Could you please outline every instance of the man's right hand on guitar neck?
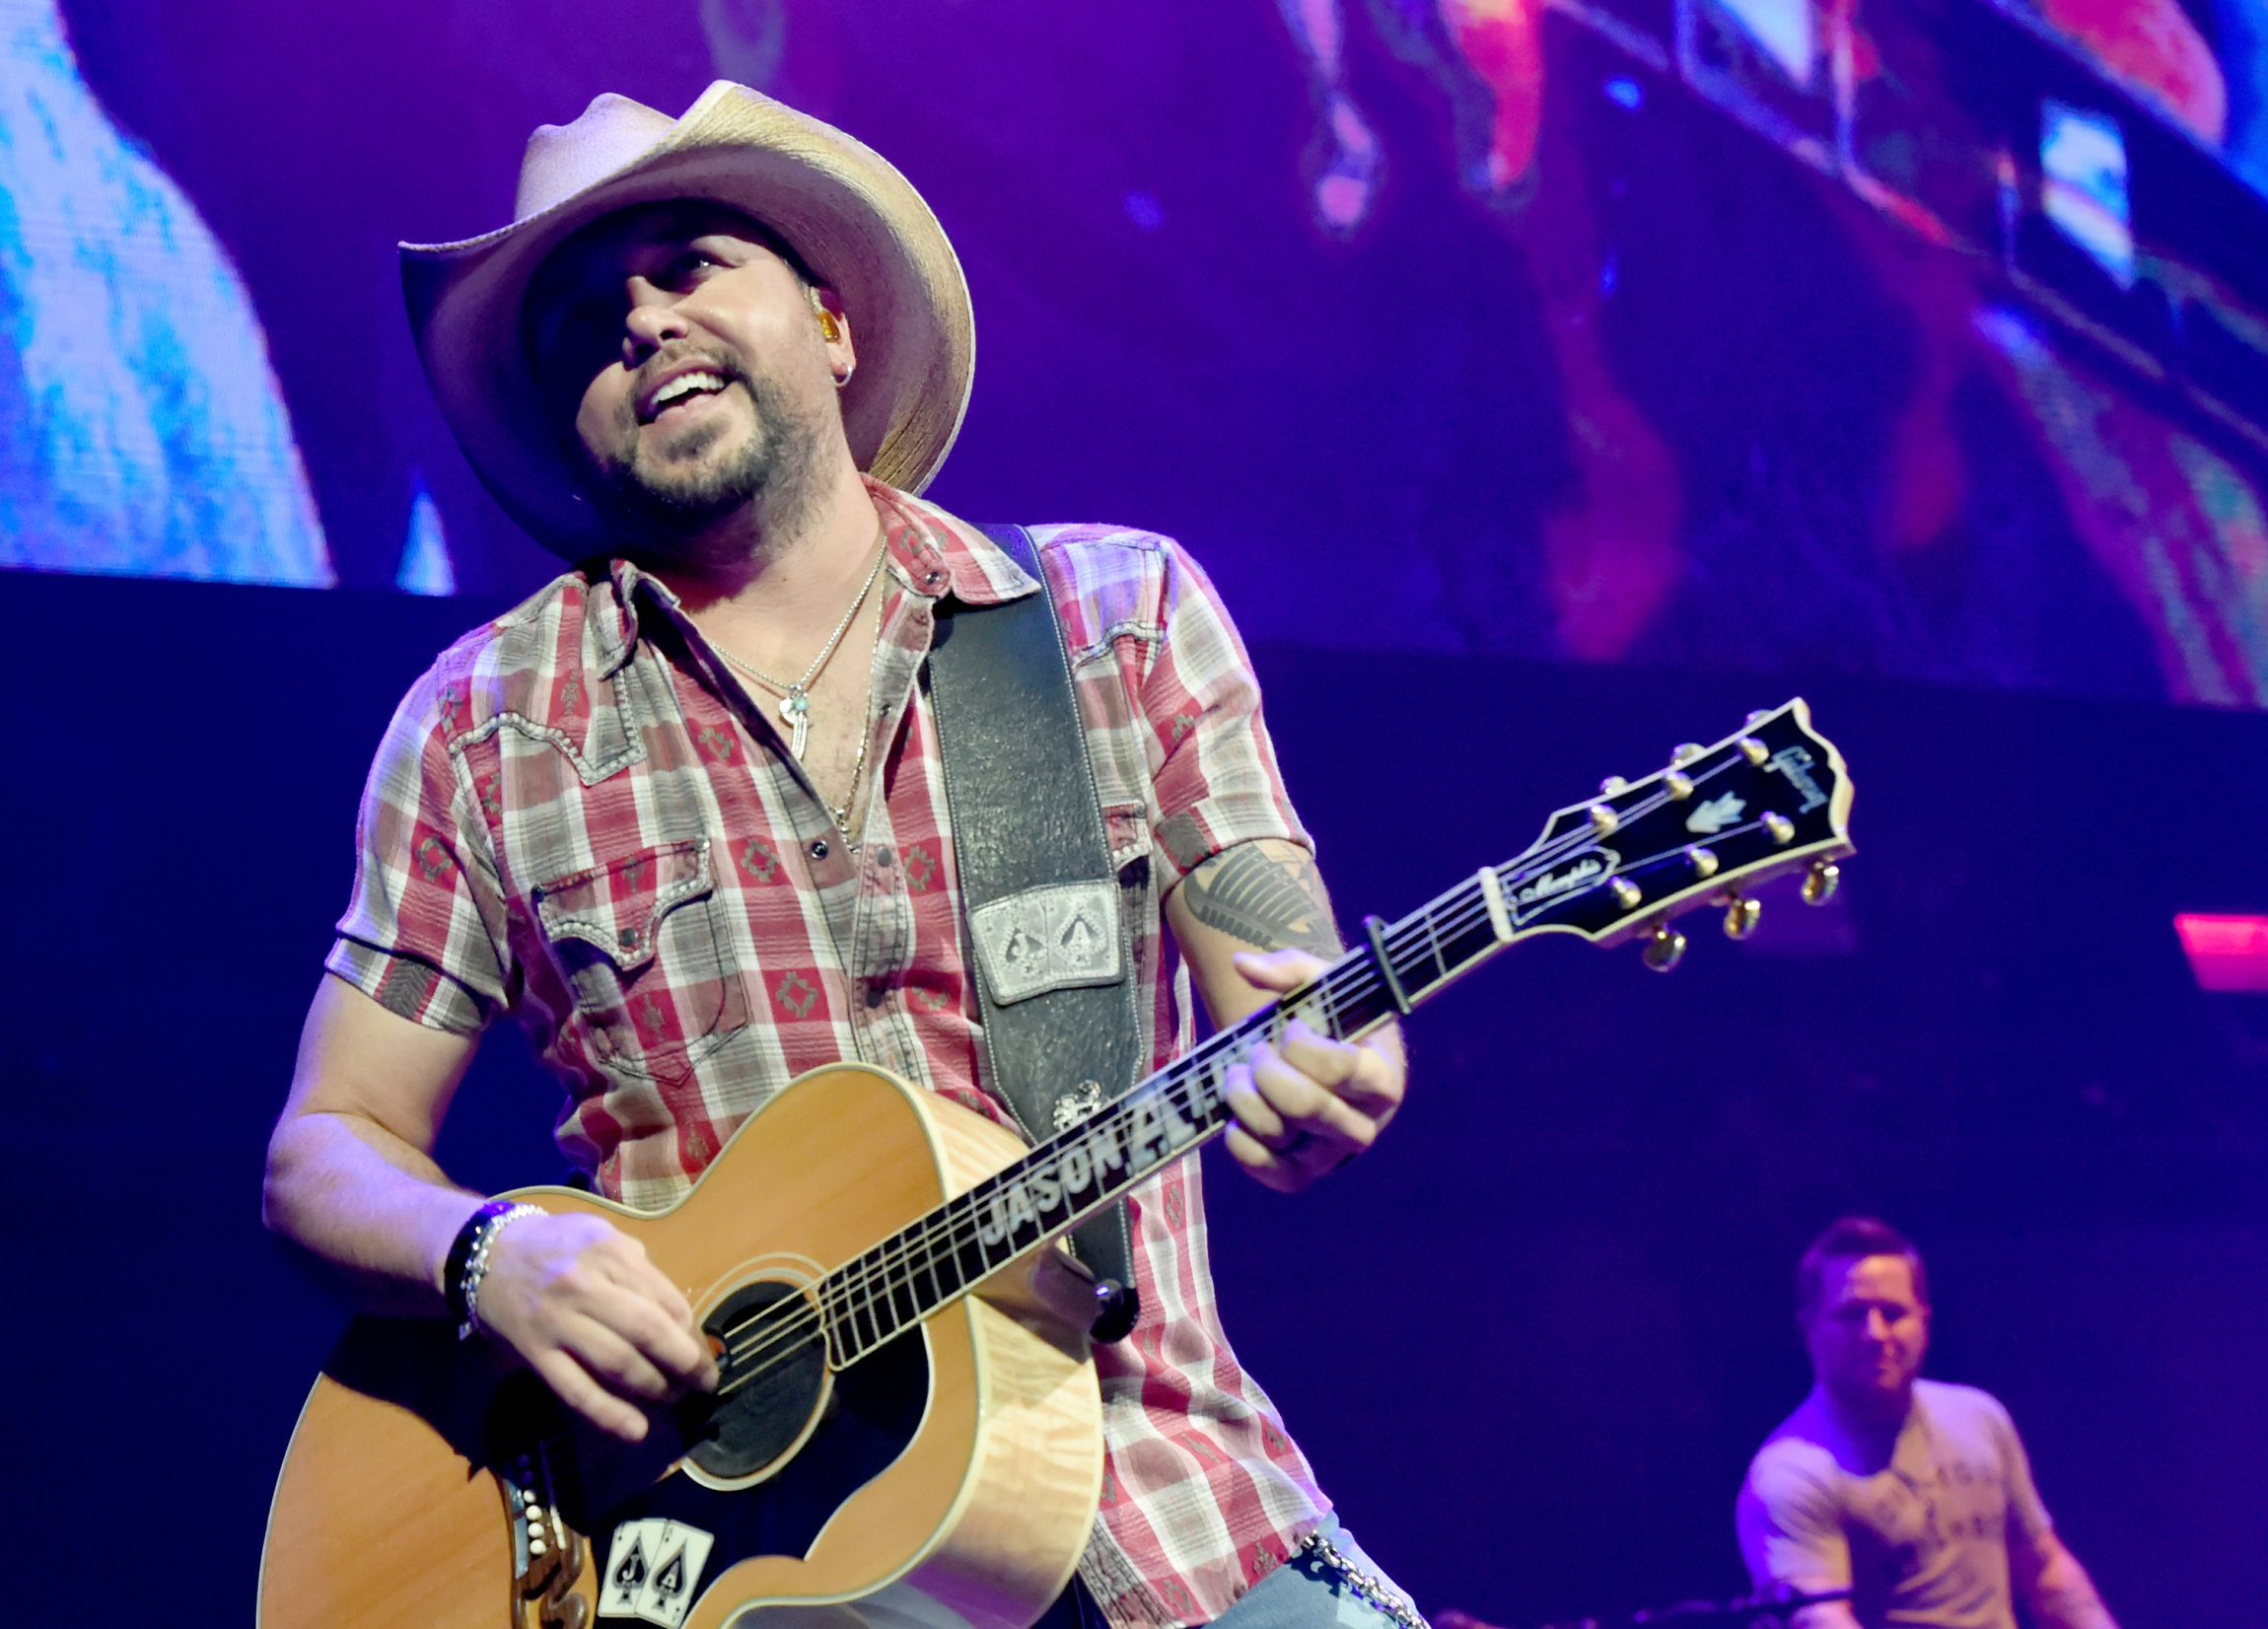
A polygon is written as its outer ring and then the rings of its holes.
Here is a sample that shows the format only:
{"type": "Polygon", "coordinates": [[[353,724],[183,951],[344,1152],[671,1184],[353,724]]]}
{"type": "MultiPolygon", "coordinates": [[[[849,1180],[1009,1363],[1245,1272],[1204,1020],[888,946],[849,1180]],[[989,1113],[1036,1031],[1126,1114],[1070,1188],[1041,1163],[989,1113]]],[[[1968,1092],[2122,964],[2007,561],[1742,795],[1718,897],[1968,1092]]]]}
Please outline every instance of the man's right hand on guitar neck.
{"type": "MultiPolygon", "coordinates": [[[[324,976],[308,1016],[289,1100],[270,1142],[263,1209],[268,1226],[335,1272],[367,1310],[437,1317],[450,1310],[442,1277],[454,1242],[482,1200],[450,1181],[432,1157],[441,1121],[477,1045],[477,1037],[434,1029],[397,1016],[336,977],[324,976]]],[[[560,1396],[602,1429],[632,1442],[645,1437],[646,1405],[717,1383],[715,1362],[682,1294],[648,1260],[643,1245],[597,1216],[563,1214],[522,1219],[496,1234],[477,1300],[480,1325],[526,1360],[560,1396]]]]}

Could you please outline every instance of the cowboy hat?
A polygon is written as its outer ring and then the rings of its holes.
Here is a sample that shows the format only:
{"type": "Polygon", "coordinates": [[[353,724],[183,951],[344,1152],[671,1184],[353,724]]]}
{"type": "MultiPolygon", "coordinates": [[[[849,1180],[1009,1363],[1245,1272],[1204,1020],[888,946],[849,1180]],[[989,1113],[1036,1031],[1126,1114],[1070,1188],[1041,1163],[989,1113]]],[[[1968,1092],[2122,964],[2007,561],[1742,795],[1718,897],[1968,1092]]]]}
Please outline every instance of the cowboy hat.
{"type": "Polygon", "coordinates": [[[626,98],[602,94],[571,125],[538,127],[527,144],[512,225],[456,244],[400,245],[404,291],[416,342],[438,403],[472,465],[506,510],[541,543],[572,560],[606,551],[609,542],[595,511],[574,496],[574,469],[543,398],[523,334],[521,306],[543,258],[583,226],[624,207],[683,199],[710,199],[744,211],[778,233],[840,299],[860,337],[860,366],[840,396],[847,441],[859,466],[883,481],[916,493],[934,476],[957,435],[973,380],[973,317],[960,264],[934,214],[899,171],[854,138],[745,87],[719,80],[677,120],[626,98]]]}

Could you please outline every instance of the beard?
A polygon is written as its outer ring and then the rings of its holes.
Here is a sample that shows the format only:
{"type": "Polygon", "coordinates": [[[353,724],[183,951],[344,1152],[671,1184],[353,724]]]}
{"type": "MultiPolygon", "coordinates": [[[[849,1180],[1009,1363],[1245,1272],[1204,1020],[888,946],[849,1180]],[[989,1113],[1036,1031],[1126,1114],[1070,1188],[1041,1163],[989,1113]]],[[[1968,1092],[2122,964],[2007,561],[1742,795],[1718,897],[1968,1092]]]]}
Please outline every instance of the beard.
{"type": "Polygon", "coordinates": [[[627,456],[602,460],[586,455],[591,499],[610,530],[632,552],[658,561],[695,566],[720,565],[747,556],[747,536],[721,524],[749,508],[761,510],[760,534],[792,534],[815,498],[825,420],[818,408],[798,401],[780,379],[753,380],[718,353],[678,351],[656,361],[669,368],[695,356],[727,380],[721,394],[744,390],[751,404],[753,423],[737,446],[719,450],[719,444],[737,432],[733,424],[715,420],[682,433],[663,450],[642,434],[633,408],[625,407],[615,443],[627,456]]]}

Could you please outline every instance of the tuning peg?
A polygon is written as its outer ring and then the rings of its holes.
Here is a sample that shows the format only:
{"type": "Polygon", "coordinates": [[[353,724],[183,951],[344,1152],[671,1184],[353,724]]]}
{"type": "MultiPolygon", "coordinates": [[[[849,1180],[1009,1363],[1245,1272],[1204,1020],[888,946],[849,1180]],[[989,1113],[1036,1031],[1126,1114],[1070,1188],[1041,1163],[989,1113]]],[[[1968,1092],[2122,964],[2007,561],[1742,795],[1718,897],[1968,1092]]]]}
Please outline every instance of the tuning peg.
{"type": "Polygon", "coordinates": [[[1827,860],[1818,860],[1808,869],[1801,885],[1800,894],[1805,903],[1815,906],[1824,904],[1833,897],[1839,888],[1840,877],[1839,866],[1827,860]]]}
{"type": "Polygon", "coordinates": [[[1672,769],[1665,776],[1664,785],[1668,797],[1674,801],[1682,801],[1691,797],[1694,789],[1694,783],[1691,778],[1678,770],[1672,769]]]}
{"type": "Polygon", "coordinates": [[[1795,831],[1794,823],[1786,816],[1775,812],[1766,812],[1761,817],[1761,822],[1769,832],[1775,843],[1783,846],[1792,841],[1795,831]]]}
{"type": "Polygon", "coordinates": [[[1643,893],[1639,886],[1624,878],[1617,877],[1610,881],[1609,886],[1621,908],[1625,911],[1635,910],[1643,902],[1643,893]]]}
{"type": "Polygon", "coordinates": [[[1654,933],[1647,941],[1642,952],[1642,960],[1649,969],[1666,973],[1673,969],[1681,959],[1687,947],[1686,937],[1682,933],[1671,930],[1666,922],[1658,925],[1654,933]]]}
{"type": "Polygon", "coordinates": [[[1693,743],[1682,743],[1673,747],[1670,761],[1671,767],[1679,767],[1704,755],[1705,749],[1701,744],[1693,743]]]}
{"type": "Polygon", "coordinates": [[[1748,727],[1753,727],[1771,716],[1770,710],[1752,710],[1745,715],[1744,724],[1748,727]]]}
{"type": "Polygon", "coordinates": [[[1603,804],[1594,804],[1588,811],[1589,817],[1595,833],[1602,837],[1613,832],[1619,824],[1619,815],[1612,808],[1603,804]]]}
{"type": "Polygon", "coordinates": [[[1751,764],[1760,767],[1768,760],[1768,750],[1761,742],[1749,737],[1743,737],[1739,743],[1739,749],[1751,764]]]}
{"type": "Polygon", "coordinates": [[[1629,783],[1625,778],[1618,775],[1608,775],[1599,784],[1599,793],[1603,796],[1612,796],[1627,790],[1629,783]]]}
{"type": "Polygon", "coordinates": [[[1719,902],[1727,906],[1722,928],[1728,938],[1736,942],[1748,939],[1756,930],[1761,916],[1761,902],[1755,899],[1744,897],[1736,890],[1719,895],[1719,902]]]}
{"type": "Polygon", "coordinates": [[[1705,881],[1714,876],[1720,868],[1720,860],[1714,852],[1706,847],[1689,844],[1683,852],[1699,880],[1705,881]]]}

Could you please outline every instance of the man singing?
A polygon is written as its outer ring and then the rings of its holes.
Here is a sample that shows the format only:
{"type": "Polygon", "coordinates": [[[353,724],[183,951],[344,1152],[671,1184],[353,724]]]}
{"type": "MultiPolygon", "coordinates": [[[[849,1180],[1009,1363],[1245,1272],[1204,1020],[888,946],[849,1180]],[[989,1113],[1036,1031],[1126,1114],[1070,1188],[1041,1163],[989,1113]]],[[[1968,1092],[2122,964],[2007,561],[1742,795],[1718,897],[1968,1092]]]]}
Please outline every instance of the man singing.
{"type": "Polygon", "coordinates": [[[1738,1540],[1757,1589],[1848,1595],[1798,1611],[1796,1628],[2016,1629],[2011,1593],[2020,1594],[2041,1629],[2115,1629],[2085,1569],[2057,1537],[2032,1482],[2025,1451],[2004,1406],[1981,1389],[1918,1379],[1929,1338],[1930,1309],[1924,1265],[1912,1243],[1878,1220],[1846,1217],[1827,1228],[1804,1254],[1798,1270],[1799,1317],[1814,1367],[1815,1387],[1757,1452],[1736,1506],[1738,1540]]]}
{"type": "MultiPolygon", "coordinates": [[[[1247,657],[1206,579],[1172,542],[1124,529],[1059,526],[997,540],[914,496],[944,460],[969,394],[974,329],[958,262],[933,215],[897,171],[849,137],[741,87],[719,83],[676,121],[616,96],[530,140],[513,225],[465,243],[403,249],[410,317],[435,394],[472,463],[513,516],[574,568],[448,652],[408,692],[378,753],[360,815],[357,883],[310,1015],[266,1177],[269,1225],[347,1273],[371,1309],[456,1319],[518,1356],[598,1428],[637,1441],[657,1404],[716,1383],[717,1366],[685,1299],[636,1242],[600,1218],[490,1203],[453,1183],[431,1156],[450,1099],[489,1023],[516,1018],[568,1092],[556,1140],[600,1194],[647,1210],[681,1198],[737,1128],[797,1074],[841,1059],[877,1064],[1033,1137],[1092,1112],[1101,1082],[1043,1078],[1009,1044],[1029,1006],[1117,988],[1130,1079],[1190,1044],[1191,983],[1222,1026],[1312,976],[1339,944],[1307,838],[1283,793],[1247,657]],[[1080,806],[1030,811],[987,781],[985,744],[1026,729],[975,683],[945,708],[951,646],[1020,603],[1033,607],[1062,695],[1080,806]],[[1044,918],[1038,888],[970,904],[1002,858],[1053,837],[1087,824],[1107,867],[1063,940],[1071,970],[1027,989],[1015,935],[1044,918]]],[[[1053,1305],[1094,1316],[1093,1275],[1131,1284],[1132,1332],[1098,1328],[1106,1459],[1100,1517],[1057,1620],[1099,1613],[1117,1629],[1351,1622],[1341,1611],[1418,1621],[1348,1540],[1267,1398],[1235,1361],[1214,1309],[1198,1163],[1185,1156],[1135,1189],[1084,1271],[1050,1255],[1039,1287],[1053,1305]]],[[[1233,1157],[1268,1186],[1294,1190],[1366,1149],[1401,1102],[1405,1070],[1391,1029],[1347,1044],[1295,1025],[1230,1077],[1233,1157]]]]}

